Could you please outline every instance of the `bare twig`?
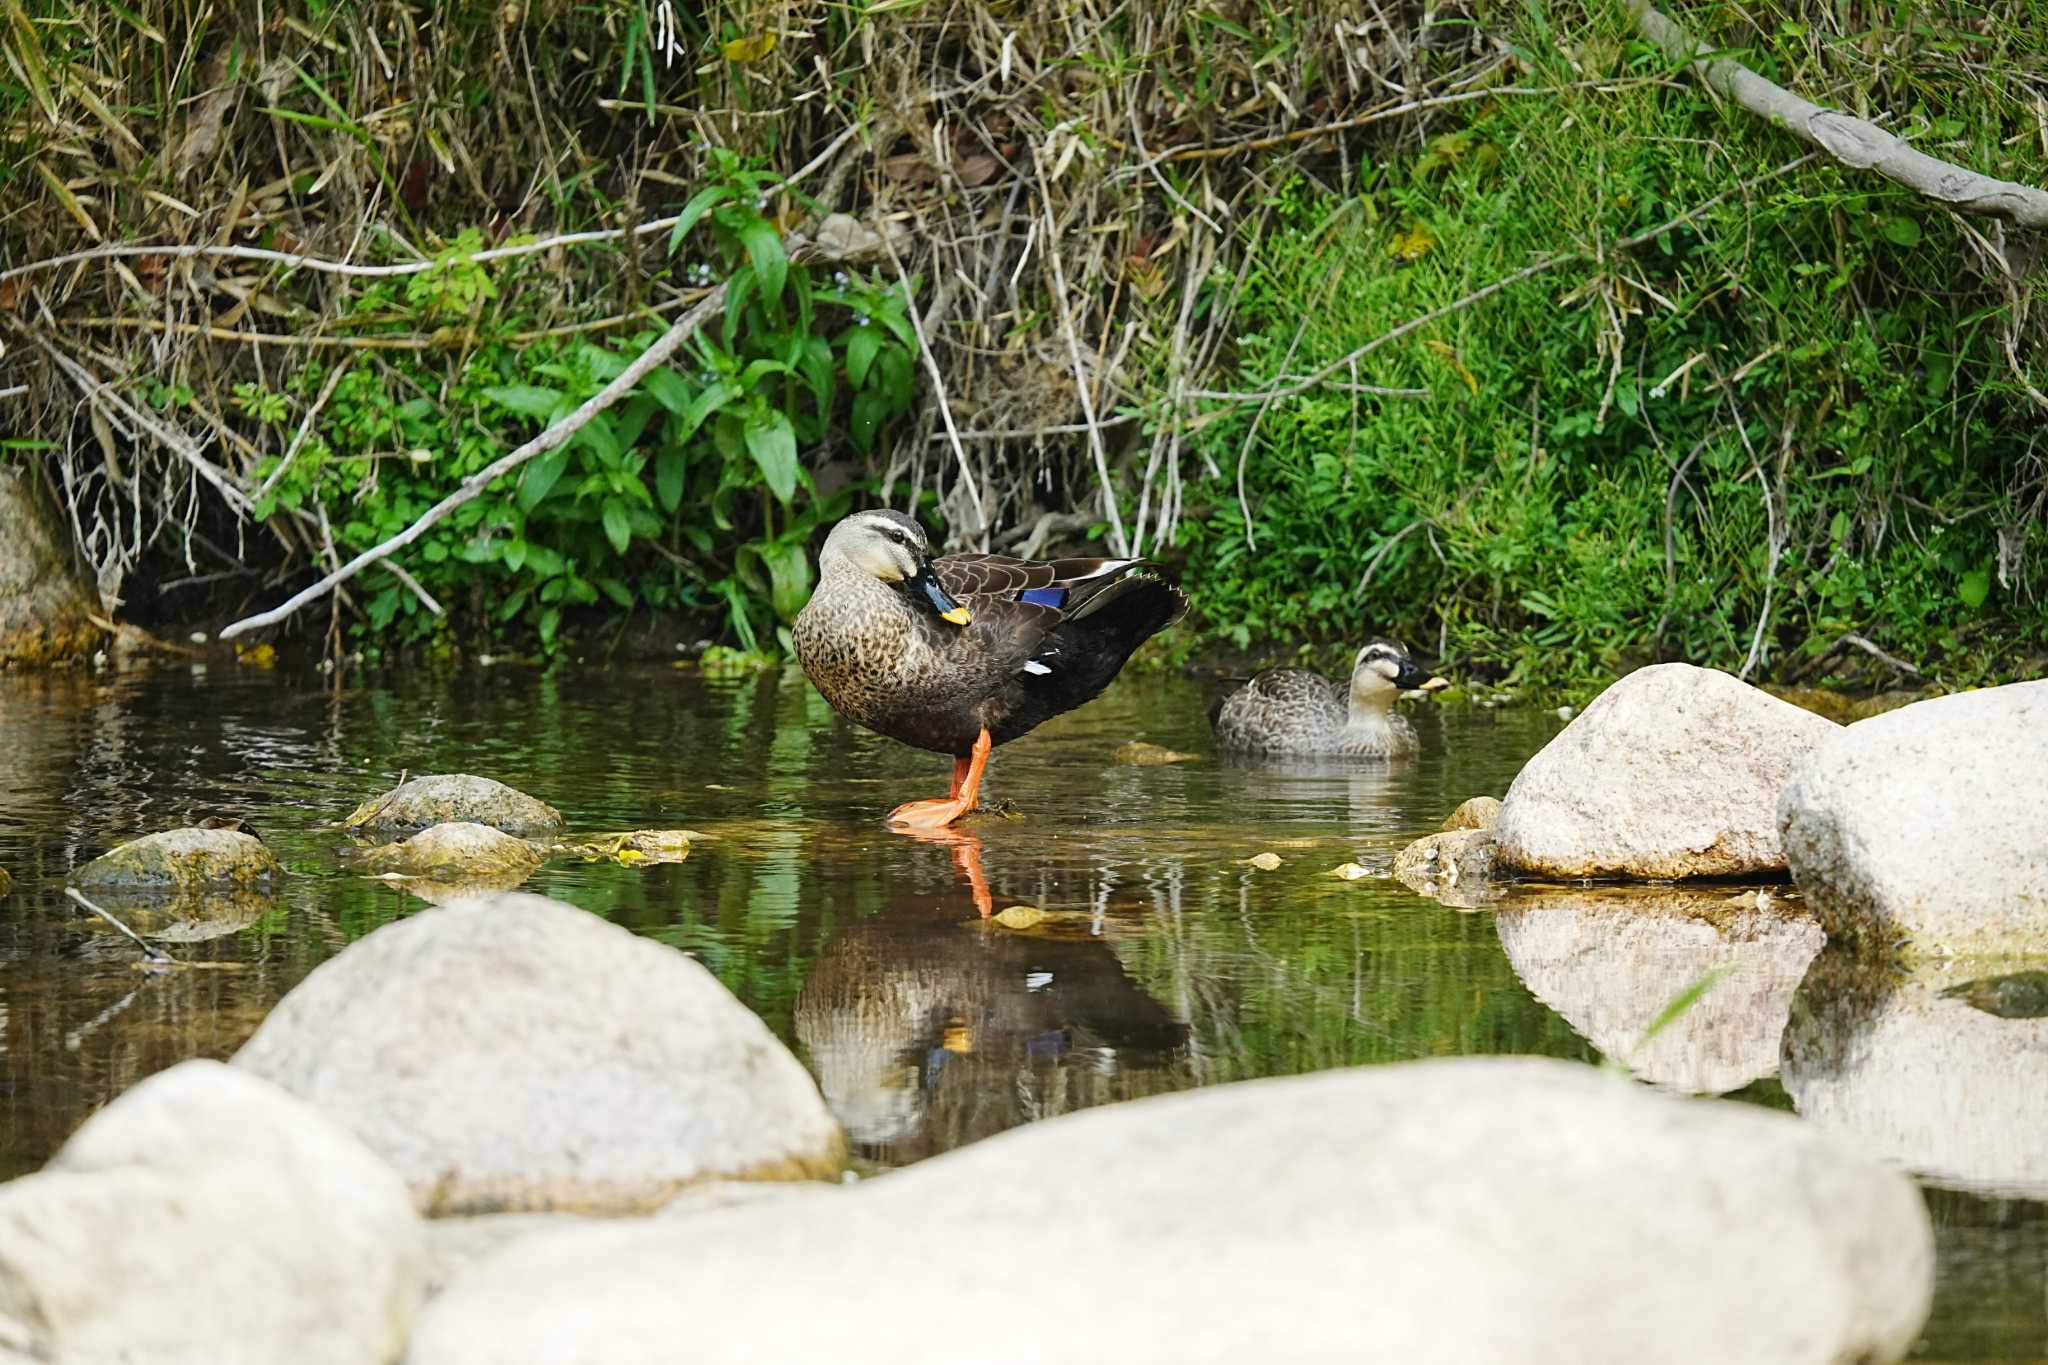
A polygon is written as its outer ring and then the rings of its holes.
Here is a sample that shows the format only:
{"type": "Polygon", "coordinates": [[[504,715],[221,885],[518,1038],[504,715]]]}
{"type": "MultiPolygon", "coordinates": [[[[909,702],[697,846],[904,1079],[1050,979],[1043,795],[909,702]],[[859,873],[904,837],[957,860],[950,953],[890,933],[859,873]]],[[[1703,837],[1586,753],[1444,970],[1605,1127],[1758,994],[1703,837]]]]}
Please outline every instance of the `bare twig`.
{"type": "Polygon", "coordinates": [[[1705,56],[1711,49],[1696,43],[1688,32],[1646,0],[1629,0],[1629,9],[1640,31],[1674,61],[1690,62],[1703,81],[1748,111],[1782,127],[1850,168],[1871,170],[1921,195],[1966,213],[2002,218],[2026,227],[2048,228],[2048,191],[2029,185],[1992,178],[1925,154],[1867,121],[1814,104],[1728,58],[1705,56]]]}
{"type": "Polygon", "coordinates": [[[957,460],[963,486],[970,505],[975,509],[976,526],[969,531],[986,545],[987,525],[990,510],[984,503],[951,411],[942,374],[938,367],[908,275],[893,245],[885,234],[883,242],[904,294],[906,312],[919,343],[919,350],[932,385],[934,397],[946,432],[957,460]]]}
{"type": "Polygon", "coordinates": [[[351,362],[345,361],[332,368],[314,402],[309,406],[303,419],[277,466],[258,488],[252,498],[252,502],[259,502],[272,491],[291,465],[309,434],[318,415],[328,402],[349,368],[351,362]]]}
{"type": "Polygon", "coordinates": [[[607,385],[563,419],[518,448],[474,474],[405,529],[365,551],[273,609],[234,622],[220,631],[223,640],[285,619],[306,604],[412,542],[455,509],[478,497],[492,482],[537,457],[562,446],[589,421],[631,391],[648,372],[665,362],[706,320],[723,310],[727,289],[721,284],[689,311],[607,385]]]}
{"type": "Polygon", "coordinates": [[[1083,366],[1068,297],[1056,227],[1052,214],[1050,187],[1045,168],[1042,144],[1034,144],[1031,151],[1041,191],[1041,217],[1045,235],[1044,252],[1054,275],[1054,308],[1058,315],[1067,346],[1100,485],[1100,495],[1109,523],[1112,547],[1118,556],[1129,554],[1129,546],[1107,464],[1106,453],[1087,376],[1083,366]]]}
{"type": "MultiPolygon", "coordinates": [[[[364,265],[307,254],[210,243],[114,245],[89,249],[26,263],[0,272],[0,282],[34,272],[96,259],[151,256],[169,260],[195,257],[248,260],[323,273],[362,278],[406,276],[434,269],[442,261],[431,259],[377,266],[364,265]]],[[[677,215],[624,228],[568,233],[528,243],[476,252],[465,258],[470,265],[530,255],[563,247],[652,235],[671,229],[681,217],[677,215]]],[[[770,189],[779,189],[797,183],[818,169],[863,129],[857,124],[847,127],[811,161],[770,189]]]]}
{"type": "Polygon", "coordinates": [[[1837,643],[1856,647],[1901,674],[1918,678],[1923,676],[1920,670],[1887,652],[1859,633],[1853,631],[1844,634],[1837,643]]]}
{"type": "Polygon", "coordinates": [[[165,963],[174,963],[178,960],[150,943],[109,912],[91,901],[75,888],[67,887],[64,893],[71,899],[112,926],[137,945],[150,960],[165,963]]]}

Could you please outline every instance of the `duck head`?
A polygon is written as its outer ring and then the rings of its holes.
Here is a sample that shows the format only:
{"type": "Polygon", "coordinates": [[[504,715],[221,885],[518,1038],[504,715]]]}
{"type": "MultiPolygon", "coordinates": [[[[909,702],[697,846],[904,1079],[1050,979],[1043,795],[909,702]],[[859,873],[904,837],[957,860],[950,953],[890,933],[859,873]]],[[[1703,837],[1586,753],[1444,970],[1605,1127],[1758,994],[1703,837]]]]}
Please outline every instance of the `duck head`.
{"type": "Polygon", "coordinates": [[[1356,657],[1350,685],[1351,700],[1354,707],[1383,710],[1390,706],[1400,692],[1412,689],[1434,690],[1448,685],[1443,679],[1432,676],[1416,665],[1403,647],[1392,641],[1381,639],[1372,641],[1362,648],[1356,657]]]}
{"type": "Polygon", "coordinates": [[[899,585],[916,599],[926,603],[944,620],[964,627],[971,618],[966,608],[949,595],[932,572],[928,542],[924,530],[913,518],[888,509],[857,512],[838,523],[829,535],[819,557],[820,574],[851,573],[868,576],[886,584],[899,585]]]}

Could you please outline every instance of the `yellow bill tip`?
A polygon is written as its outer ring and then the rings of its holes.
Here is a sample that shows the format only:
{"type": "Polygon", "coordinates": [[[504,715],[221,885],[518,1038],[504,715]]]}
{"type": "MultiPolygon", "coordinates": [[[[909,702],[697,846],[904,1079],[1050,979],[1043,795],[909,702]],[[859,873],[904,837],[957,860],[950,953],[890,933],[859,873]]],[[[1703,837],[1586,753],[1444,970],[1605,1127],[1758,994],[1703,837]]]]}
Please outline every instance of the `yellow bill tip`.
{"type": "Polygon", "coordinates": [[[941,619],[958,626],[964,626],[970,623],[972,618],[968,610],[964,607],[957,606],[952,609],[940,613],[941,619]]]}
{"type": "Polygon", "coordinates": [[[1452,686],[1449,681],[1439,676],[1433,676],[1421,684],[1419,690],[1426,692],[1434,692],[1446,689],[1452,686]]]}

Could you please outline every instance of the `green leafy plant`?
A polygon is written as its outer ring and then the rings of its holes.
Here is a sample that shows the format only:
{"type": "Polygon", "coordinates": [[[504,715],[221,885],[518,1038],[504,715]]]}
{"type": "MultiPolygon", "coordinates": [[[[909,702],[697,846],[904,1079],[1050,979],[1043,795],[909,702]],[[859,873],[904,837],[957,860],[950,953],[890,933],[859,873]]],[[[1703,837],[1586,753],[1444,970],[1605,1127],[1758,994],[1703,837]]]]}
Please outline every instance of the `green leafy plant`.
{"type": "MultiPolygon", "coordinates": [[[[676,610],[717,616],[745,654],[786,646],[786,629],[811,590],[810,542],[819,528],[845,513],[853,487],[822,498],[806,464],[806,452],[840,439],[864,453],[913,400],[915,340],[901,288],[843,270],[822,278],[788,259],[764,200],[767,177],[720,153],[721,180],[694,196],[676,243],[683,283],[700,289],[725,281],[726,310],[686,347],[689,362],[654,368],[626,399],[587,421],[563,447],[531,460],[514,480],[460,509],[421,539],[407,564],[434,595],[471,606],[470,624],[498,631],[523,622],[551,649],[577,607],[676,610]]],[[[416,361],[353,369],[335,385],[323,420],[256,512],[262,517],[321,504],[344,551],[364,549],[401,530],[457,480],[478,471],[526,436],[561,420],[622,372],[660,333],[650,327],[614,345],[581,338],[497,339],[495,310],[518,292],[471,259],[482,239],[467,232],[438,256],[435,269],[364,290],[356,315],[415,326],[471,317],[478,339],[436,402],[416,361]]],[[[371,630],[417,639],[435,627],[404,585],[388,580],[361,603],[371,630]]],[[[243,408],[256,421],[283,421],[292,398],[250,390],[243,408]]],[[[320,389],[327,371],[313,364],[296,375],[291,392],[303,403],[320,389]]]]}

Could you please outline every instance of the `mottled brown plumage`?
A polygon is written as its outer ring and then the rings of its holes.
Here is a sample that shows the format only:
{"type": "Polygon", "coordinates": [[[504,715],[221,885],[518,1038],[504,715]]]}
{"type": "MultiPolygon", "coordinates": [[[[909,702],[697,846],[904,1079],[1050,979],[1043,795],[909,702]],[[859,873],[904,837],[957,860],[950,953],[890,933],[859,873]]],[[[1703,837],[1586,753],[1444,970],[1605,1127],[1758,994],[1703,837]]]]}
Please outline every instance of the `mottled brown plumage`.
{"type": "MultiPolygon", "coordinates": [[[[967,762],[985,733],[989,744],[1005,743],[1096,696],[1109,684],[1138,645],[1180,618],[1188,605],[1180,591],[1130,560],[1092,559],[1029,561],[983,553],[930,558],[921,527],[901,513],[859,512],[836,526],[820,557],[818,586],[794,625],[793,638],[800,665],[837,712],[885,736],[967,762]],[[956,605],[968,613],[965,625],[947,619],[946,606],[956,605]]],[[[956,769],[955,797],[966,773],[956,769]]]]}
{"type": "Polygon", "coordinates": [[[1349,689],[1306,669],[1282,668],[1263,671],[1212,709],[1211,718],[1221,748],[1246,753],[1390,758],[1414,752],[1419,742],[1410,723],[1391,709],[1400,690],[1441,683],[1417,668],[1401,645],[1377,639],[1358,652],[1349,689]]]}

